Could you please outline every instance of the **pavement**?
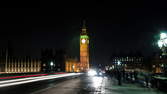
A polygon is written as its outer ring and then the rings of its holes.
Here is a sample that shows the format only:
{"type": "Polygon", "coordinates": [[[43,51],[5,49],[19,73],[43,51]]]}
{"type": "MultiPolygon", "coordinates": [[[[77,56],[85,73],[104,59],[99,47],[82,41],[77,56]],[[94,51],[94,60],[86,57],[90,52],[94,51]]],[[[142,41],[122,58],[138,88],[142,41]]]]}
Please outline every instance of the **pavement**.
{"type": "Polygon", "coordinates": [[[31,94],[165,94],[167,93],[163,92],[150,88],[143,87],[138,84],[130,83],[123,83],[120,87],[117,83],[117,80],[113,78],[106,77],[90,76],[81,76],[83,77],[68,80],[58,84],[50,88],[48,88],[31,94]]]}
{"type": "Polygon", "coordinates": [[[166,93],[152,88],[148,88],[144,87],[139,84],[133,83],[129,83],[125,82],[127,83],[122,83],[122,84],[121,86],[117,84],[117,80],[113,78],[112,79],[104,78],[103,85],[102,85],[100,94],[166,94],[166,93]]]}
{"type": "Polygon", "coordinates": [[[92,85],[88,85],[88,87],[84,90],[86,91],[87,89],[87,92],[82,92],[78,94],[166,94],[166,93],[155,89],[149,88],[144,87],[139,84],[131,83],[122,83],[122,85],[120,86],[115,78],[105,77],[92,77],[89,79],[95,79],[95,81],[92,80],[92,85]]]}
{"type": "Polygon", "coordinates": [[[0,88],[0,94],[167,94],[164,92],[162,92],[155,89],[143,87],[138,84],[130,83],[123,83],[120,87],[117,83],[117,80],[113,78],[108,77],[92,76],[82,75],[79,77],[74,77],[65,79],[55,80],[54,79],[50,80],[37,82],[33,83],[29,83],[10,87],[0,88]]]}

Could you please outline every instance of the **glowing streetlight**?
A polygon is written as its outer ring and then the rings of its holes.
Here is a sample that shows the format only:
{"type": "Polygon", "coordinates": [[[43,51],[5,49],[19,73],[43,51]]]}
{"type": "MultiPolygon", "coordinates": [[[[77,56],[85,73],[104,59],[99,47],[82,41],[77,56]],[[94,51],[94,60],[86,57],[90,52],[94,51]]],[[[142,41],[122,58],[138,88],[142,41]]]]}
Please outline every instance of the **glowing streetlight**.
{"type": "Polygon", "coordinates": [[[160,35],[160,39],[158,41],[158,43],[157,43],[160,48],[167,47],[167,34],[165,33],[161,33],[160,35]]]}
{"type": "Polygon", "coordinates": [[[167,37],[166,33],[161,33],[160,36],[161,39],[163,39],[167,37]]]}
{"type": "MultiPolygon", "coordinates": [[[[161,33],[160,35],[160,39],[158,41],[158,45],[162,51],[162,56],[167,56],[167,51],[166,53],[167,49],[167,33],[161,33]]],[[[167,65],[163,63],[165,62],[161,62],[161,64],[153,65],[153,68],[157,68],[155,67],[159,68],[162,67],[162,70],[166,71],[164,70],[167,70],[163,67],[167,65]]],[[[160,69],[156,70],[157,72],[161,70],[158,70],[160,69]]],[[[161,60],[161,57],[160,58],[161,60]]]]}
{"type": "Polygon", "coordinates": [[[119,65],[121,65],[121,62],[119,61],[116,63],[119,65]]]}
{"type": "Polygon", "coordinates": [[[158,41],[158,45],[161,49],[163,45],[163,42],[160,40],[158,41]]]}
{"type": "Polygon", "coordinates": [[[167,46],[167,37],[165,40],[164,38],[164,42],[167,46]]]}
{"type": "Polygon", "coordinates": [[[50,66],[53,66],[54,65],[52,61],[50,62],[50,66]]]}

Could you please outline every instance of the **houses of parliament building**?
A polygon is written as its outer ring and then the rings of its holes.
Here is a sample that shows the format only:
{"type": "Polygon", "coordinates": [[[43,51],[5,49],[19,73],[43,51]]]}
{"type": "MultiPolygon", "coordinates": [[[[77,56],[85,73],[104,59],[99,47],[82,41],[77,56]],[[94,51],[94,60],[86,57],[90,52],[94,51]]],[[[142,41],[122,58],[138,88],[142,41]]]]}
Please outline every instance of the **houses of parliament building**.
{"type": "Polygon", "coordinates": [[[80,46],[80,57],[79,59],[73,58],[68,58],[71,56],[66,56],[64,51],[58,50],[60,51],[54,51],[51,49],[45,49],[41,51],[41,58],[34,58],[26,56],[17,57],[12,55],[11,56],[11,51],[9,47],[7,48],[0,48],[0,73],[23,73],[42,72],[80,72],[85,72],[89,70],[89,38],[86,26],[84,22],[80,31],[80,41],[78,41],[78,43],[80,46]]]}
{"type": "Polygon", "coordinates": [[[9,50],[4,48],[1,48],[0,51],[0,73],[21,73],[36,72],[40,72],[41,70],[41,63],[40,59],[33,58],[29,57],[19,57],[11,56],[9,50]]]}

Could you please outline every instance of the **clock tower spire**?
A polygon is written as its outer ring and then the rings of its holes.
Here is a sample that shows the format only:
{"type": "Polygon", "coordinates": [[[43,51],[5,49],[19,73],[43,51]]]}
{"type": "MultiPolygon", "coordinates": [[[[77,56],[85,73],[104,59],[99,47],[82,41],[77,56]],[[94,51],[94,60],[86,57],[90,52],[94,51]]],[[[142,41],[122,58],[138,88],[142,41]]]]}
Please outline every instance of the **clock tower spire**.
{"type": "Polygon", "coordinates": [[[85,28],[86,30],[86,20],[83,20],[82,28],[85,28]]]}
{"type": "Polygon", "coordinates": [[[88,69],[89,71],[89,38],[86,26],[86,22],[87,21],[83,20],[82,29],[81,28],[80,39],[80,59],[81,67],[81,71],[85,71],[85,73],[88,69]]]}

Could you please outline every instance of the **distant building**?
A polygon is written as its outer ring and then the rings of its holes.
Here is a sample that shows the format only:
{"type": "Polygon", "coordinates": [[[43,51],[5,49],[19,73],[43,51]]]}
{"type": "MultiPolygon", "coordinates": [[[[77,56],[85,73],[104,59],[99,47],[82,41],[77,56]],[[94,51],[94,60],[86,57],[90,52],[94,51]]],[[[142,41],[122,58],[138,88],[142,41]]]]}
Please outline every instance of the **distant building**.
{"type": "Polygon", "coordinates": [[[42,71],[45,72],[80,72],[80,63],[77,58],[72,58],[72,57],[67,55],[65,52],[66,51],[60,50],[53,51],[52,49],[43,49],[42,52],[42,56],[41,60],[42,64],[42,71]]]}
{"type": "Polygon", "coordinates": [[[8,55],[7,51],[8,53],[7,49],[3,48],[1,48],[0,51],[0,72],[4,72],[5,74],[6,70],[6,64],[7,62],[6,63],[7,57],[7,53],[8,55]]]}
{"type": "Polygon", "coordinates": [[[80,65],[79,61],[75,58],[76,59],[70,58],[66,58],[66,72],[80,72],[80,65]]]}
{"type": "Polygon", "coordinates": [[[139,55],[140,56],[134,55],[119,55],[115,56],[112,56],[111,59],[111,63],[113,66],[113,68],[116,68],[117,65],[120,65],[127,70],[144,69],[142,68],[144,68],[143,64],[144,66],[144,57],[139,55]]]}
{"type": "Polygon", "coordinates": [[[42,72],[65,72],[65,65],[66,57],[65,59],[66,55],[66,54],[64,50],[55,50],[55,51],[52,49],[43,49],[41,53],[41,54],[42,70],[41,68],[42,72]]]}
{"type": "Polygon", "coordinates": [[[151,72],[156,73],[167,73],[167,65],[166,67],[167,63],[167,57],[163,56],[159,54],[157,54],[153,55],[153,56],[149,58],[149,67],[151,67],[151,72]]]}
{"type": "Polygon", "coordinates": [[[33,58],[27,57],[8,57],[8,61],[6,69],[7,74],[8,73],[21,73],[36,72],[41,72],[41,63],[40,59],[33,58]]]}
{"type": "Polygon", "coordinates": [[[3,57],[0,57],[0,62],[2,66],[0,66],[0,73],[21,73],[36,72],[41,72],[41,63],[40,59],[36,59],[24,57],[7,57],[7,59],[3,57]]]}
{"type": "Polygon", "coordinates": [[[11,56],[10,51],[10,50],[3,48],[1,48],[0,51],[0,73],[20,73],[35,72],[41,72],[41,63],[40,59],[33,58],[29,57],[17,57],[11,56]]]}
{"type": "Polygon", "coordinates": [[[41,61],[42,65],[41,70],[43,72],[50,72],[54,70],[53,68],[54,64],[53,60],[54,62],[53,55],[53,50],[51,49],[42,49],[41,54],[41,61]],[[52,67],[51,64],[51,63],[53,63],[52,67]]]}
{"type": "Polygon", "coordinates": [[[81,29],[80,37],[80,41],[78,41],[78,44],[80,44],[80,56],[79,61],[76,59],[67,57],[66,54],[67,53],[63,50],[43,49],[41,52],[41,59],[36,59],[29,57],[14,57],[11,55],[12,49],[11,51],[9,46],[8,45],[8,49],[0,49],[0,72],[3,73],[15,73],[34,72],[84,72],[88,71],[90,66],[89,61],[89,38],[86,26],[84,21],[82,28],[81,29]]]}

